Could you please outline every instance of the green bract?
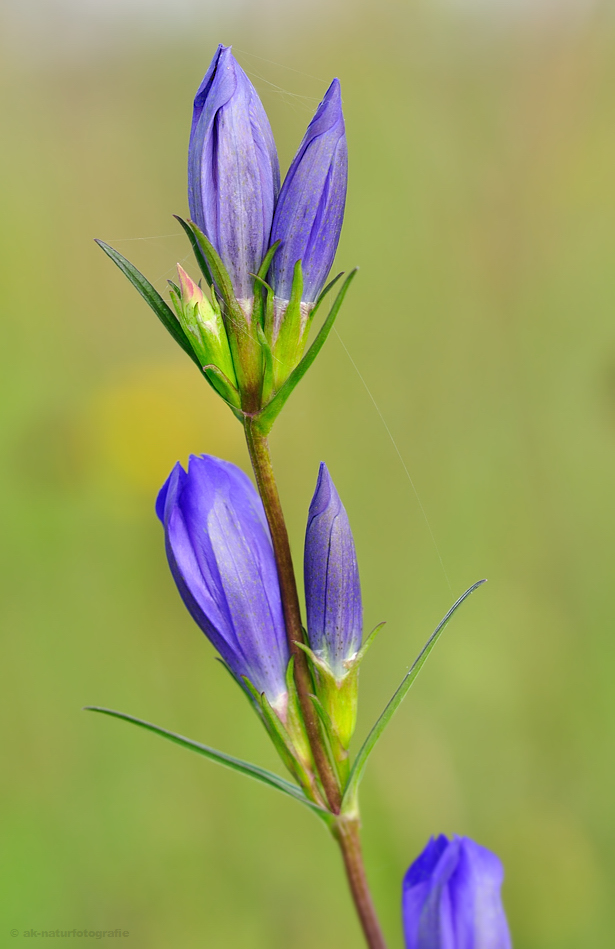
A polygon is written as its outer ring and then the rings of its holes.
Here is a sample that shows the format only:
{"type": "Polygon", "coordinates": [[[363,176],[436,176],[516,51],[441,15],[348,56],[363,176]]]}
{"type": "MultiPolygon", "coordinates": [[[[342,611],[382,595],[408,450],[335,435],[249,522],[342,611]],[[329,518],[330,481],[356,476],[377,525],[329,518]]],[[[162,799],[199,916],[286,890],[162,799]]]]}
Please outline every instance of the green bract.
{"type": "Polygon", "coordinates": [[[180,285],[169,282],[174,312],[149,282],[128,260],[104,242],[96,241],[128,278],[176,341],[193,360],[214,389],[226,402],[240,421],[249,418],[259,432],[267,434],[291,393],[314,361],[329,334],[356,269],[347,276],[313,342],[305,353],[310,327],[325,297],[343,274],[338,275],[325,287],[315,304],[302,302],[302,268],[299,260],[295,267],[292,295],[281,319],[276,319],[273,291],[265,278],[280,242],[269,249],[257,274],[253,275],[255,291],[251,310],[236,298],[230,276],[219,254],[197,225],[176,217],[190,240],[198,266],[207,285],[209,296],[178,266],[180,285]]]}

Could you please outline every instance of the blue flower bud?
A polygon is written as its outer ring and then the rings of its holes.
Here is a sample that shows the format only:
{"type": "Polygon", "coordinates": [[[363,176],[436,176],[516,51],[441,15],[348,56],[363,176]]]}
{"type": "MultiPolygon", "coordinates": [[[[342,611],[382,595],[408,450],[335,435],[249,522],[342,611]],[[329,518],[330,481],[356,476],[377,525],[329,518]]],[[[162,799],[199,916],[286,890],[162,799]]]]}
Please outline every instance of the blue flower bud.
{"type": "Polygon", "coordinates": [[[511,939],[500,895],[503,873],[502,864],[496,855],[466,837],[455,837],[450,841],[443,835],[431,839],[424,851],[408,869],[403,882],[402,904],[404,928],[407,949],[511,949],[511,939]]]}
{"type": "Polygon", "coordinates": [[[249,478],[233,464],[208,455],[191,456],[187,473],[178,462],[160,492],[156,506],[157,515],[164,524],[167,554],[171,570],[181,596],[190,613],[237,678],[246,676],[259,694],[263,692],[276,712],[284,719],[287,702],[286,671],[289,659],[276,566],[269,532],[262,504],[249,478]]]}
{"type": "Polygon", "coordinates": [[[284,181],[276,207],[272,230],[271,243],[281,239],[281,245],[274,258],[269,278],[275,292],[278,319],[291,296],[295,264],[302,260],[303,288],[301,299],[307,305],[313,304],[323,287],[333,262],[339,239],[343,218],[347,185],[347,147],[339,81],[334,79],[309,126],[284,181]]]}
{"type": "Polygon", "coordinates": [[[269,121],[255,89],[231,53],[231,48],[220,45],[196,94],[189,147],[188,172],[189,207],[192,218],[217,250],[229,273],[236,296],[249,318],[253,296],[253,279],[249,274],[257,272],[268,249],[273,214],[280,183],[278,157],[269,121]]]}
{"type": "Polygon", "coordinates": [[[304,570],[309,644],[315,655],[326,662],[336,679],[343,679],[361,646],[362,628],[362,600],[354,541],[348,518],[325,464],[321,463],[316,487],[309,511],[305,542],[304,570]]]}

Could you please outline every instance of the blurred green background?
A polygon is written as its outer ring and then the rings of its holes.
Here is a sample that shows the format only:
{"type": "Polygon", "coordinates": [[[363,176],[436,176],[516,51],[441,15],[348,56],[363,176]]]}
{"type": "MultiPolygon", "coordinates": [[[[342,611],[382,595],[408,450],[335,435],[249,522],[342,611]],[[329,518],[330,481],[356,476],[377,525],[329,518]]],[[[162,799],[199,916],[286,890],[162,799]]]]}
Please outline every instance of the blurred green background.
{"type": "Polygon", "coordinates": [[[270,767],[278,767],[264,732],[181,605],[167,568],[153,497],[175,461],[205,450],[247,466],[240,428],[92,239],[104,238],[133,260],[162,290],[178,259],[195,271],[173,213],[186,213],[185,166],[192,97],[219,40],[230,44],[264,98],[285,170],[316,105],[334,74],[342,81],[351,163],[348,208],[337,263],[362,268],[329,343],[274,430],[273,449],[297,562],[319,460],[326,460],[349,512],[358,548],[367,627],[389,620],[363,670],[358,736],[363,736],[451,600],[476,578],[490,578],[455,620],[372,759],[362,794],[367,865],[391,948],[400,949],[399,901],[401,874],[434,832],[469,834],[502,855],[506,868],[505,899],[517,949],[609,949],[615,927],[615,644],[612,633],[615,526],[615,23],[610,5],[485,0],[277,3],[3,1],[2,20],[0,189],[2,584],[2,861],[0,945],[19,945],[9,929],[127,928],[133,948],[335,949],[362,945],[335,847],[315,819],[292,802],[122,723],[80,711],[88,703],[121,709],[270,767]]]}

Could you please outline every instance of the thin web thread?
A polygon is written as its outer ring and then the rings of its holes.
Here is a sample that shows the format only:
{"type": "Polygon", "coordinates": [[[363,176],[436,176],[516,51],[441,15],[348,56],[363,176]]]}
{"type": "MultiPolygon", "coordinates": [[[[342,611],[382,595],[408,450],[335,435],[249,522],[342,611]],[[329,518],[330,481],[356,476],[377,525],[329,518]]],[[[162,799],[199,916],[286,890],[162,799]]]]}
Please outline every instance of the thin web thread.
{"type": "Polygon", "coordinates": [[[104,242],[110,244],[134,241],[148,241],[176,237],[182,237],[184,232],[176,232],[171,234],[153,236],[137,237],[114,239],[109,239],[104,242]]]}
{"type": "Polygon", "coordinates": [[[452,586],[443,561],[434,533],[408,468],[394,437],[376,401],[363,376],[335,326],[334,331],[341,345],[349,359],[366,391],[386,431],[410,484],[420,510],[428,530],[442,570],[451,594],[453,595],[452,586]]]}
{"type": "Polygon", "coordinates": [[[238,52],[265,63],[277,66],[305,77],[315,80],[326,85],[326,80],[323,79],[293,68],[285,64],[270,60],[247,51],[243,50],[236,46],[232,47],[238,52]]]}

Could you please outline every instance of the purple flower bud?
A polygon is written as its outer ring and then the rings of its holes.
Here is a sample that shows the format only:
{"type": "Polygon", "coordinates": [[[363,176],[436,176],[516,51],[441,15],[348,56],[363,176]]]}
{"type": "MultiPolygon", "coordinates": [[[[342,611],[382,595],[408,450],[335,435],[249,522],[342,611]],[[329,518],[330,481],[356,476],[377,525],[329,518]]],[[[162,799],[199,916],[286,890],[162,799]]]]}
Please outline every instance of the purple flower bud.
{"type": "Polygon", "coordinates": [[[511,949],[511,939],[500,895],[503,873],[502,864],[496,855],[466,837],[455,837],[450,841],[443,835],[431,839],[424,851],[408,869],[403,882],[402,904],[404,928],[407,949],[511,949]]]}
{"type": "Polygon", "coordinates": [[[275,710],[284,715],[287,695],[285,674],[289,658],[274,554],[262,504],[256,491],[246,474],[229,462],[207,455],[190,457],[187,474],[178,462],[158,495],[156,513],[164,525],[168,560],[180,594],[191,615],[237,677],[246,676],[259,692],[264,692],[275,710]]]}
{"type": "Polygon", "coordinates": [[[276,208],[272,231],[271,242],[283,241],[273,260],[270,277],[278,301],[288,301],[291,294],[294,268],[297,261],[302,259],[303,281],[302,302],[313,303],[323,287],[333,262],[339,239],[343,218],[347,185],[347,147],[339,81],[334,79],[309,126],[284,181],[276,208]]]}
{"type": "Polygon", "coordinates": [[[315,654],[326,661],[338,680],[349,671],[344,662],[354,657],[361,645],[362,627],[362,601],[354,542],[348,518],[325,464],[321,463],[316,487],[309,511],[305,542],[304,568],[308,634],[310,646],[315,654]]]}
{"type": "Polygon", "coordinates": [[[255,89],[231,53],[231,48],[220,45],[195,96],[188,162],[188,191],[191,217],[215,247],[227,268],[237,297],[241,302],[253,299],[253,279],[248,275],[257,272],[268,249],[272,218],[280,182],[278,157],[269,121],[255,89]]]}

